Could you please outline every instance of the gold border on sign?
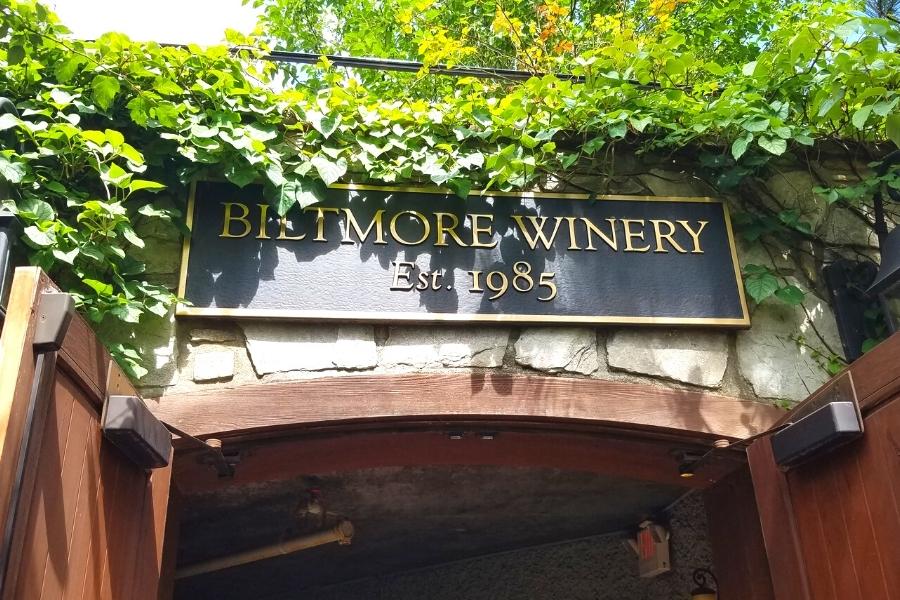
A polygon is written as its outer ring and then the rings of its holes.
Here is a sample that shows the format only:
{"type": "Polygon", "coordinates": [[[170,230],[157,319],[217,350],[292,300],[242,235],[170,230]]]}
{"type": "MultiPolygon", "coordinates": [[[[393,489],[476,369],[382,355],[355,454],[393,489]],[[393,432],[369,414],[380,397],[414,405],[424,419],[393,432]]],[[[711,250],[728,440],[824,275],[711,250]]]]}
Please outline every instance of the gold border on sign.
{"type": "MultiPolygon", "coordinates": [[[[665,317],[565,315],[478,314],[317,310],[226,308],[212,308],[192,307],[179,302],[176,307],[175,316],[221,317],[240,317],[262,319],[339,320],[361,322],[458,322],[618,324],[663,325],[712,325],[742,328],[750,327],[750,320],[728,207],[723,201],[710,197],[668,197],[633,195],[593,195],[585,193],[536,192],[503,192],[472,190],[469,195],[512,197],[524,199],[555,199],[705,203],[721,204],[742,313],[740,318],[694,317],[665,317]]],[[[379,186],[359,184],[332,184],[328,189],[422,193],[452,195],[452,191],[432,186],[379,186]]],[[[191,235],[184,236],[178,291],[178,297],[184,299],[191,243],[191,235]]],[[[186,221],[187,229],[192,232],[193,227],[197,180],[190,184],[186,221]]]]}

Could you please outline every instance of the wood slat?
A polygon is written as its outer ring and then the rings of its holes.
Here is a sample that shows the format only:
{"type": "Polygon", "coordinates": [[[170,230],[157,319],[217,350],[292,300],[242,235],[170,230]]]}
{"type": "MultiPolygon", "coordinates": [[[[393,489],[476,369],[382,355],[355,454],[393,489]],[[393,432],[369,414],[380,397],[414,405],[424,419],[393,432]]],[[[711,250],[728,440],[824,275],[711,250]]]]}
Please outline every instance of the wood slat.
{"type": "Polygon", "coordinates": [[[85,579],[92,566],[92,538],[91,534],[96,522],[96,508],[100,490],[99,456],[100,430],[97,426],[90,429],[86,440],[84,473],[75,508],[75,522],[69,554],[68,575],[63,585],[62,597],[68,600],[81,600],[83,595],[85,579]]]}
{"type": "Polygon", "coordinates": [[[766,430],[783,415],[784,411],[769,405],[704,392],[676,390],[647,385],[589,379],[473,373],[344,376],[285,383],[260,384],[171,395],[147,404],[156,416],[196,436],[219,436],[241,432],[270,430],[333,422],[372,421],[411,418],[446,418],[475,417],[590,422],[663,432],[687,432],[703,438],[743,438],[766,430]]]}
{"type": "Polygon", "coordinates": [[[774,593],[755,501],[749,469],[745,466],[703,492],[708,520],[709,538],[712,549],[719,595],[730,600],[774,600],[774,593]]]}
{"type": "Polygon", "coordinates": [[[881,566],[878,546],[875,536],[875,526],[865,491],[865,480],[871,473],[867,467],[864,472],[858,460],[859,448],[848,448],[834,462],[832,475],[840,502],[843,519],[847,527],[850,551],[858,571],[865,571],[865,575],[858,578],[861,594],[869,600],[890,600],[881,566]]]}
{"type": "MultiPolygon", "coordinates": [[[[24,425],[27,400],[34,373],[34,358],[31,342],[33,336],[35,303],[43,279],[38,268],[16,269],[8,303],[7,317],[0,336],[0,515],[6,515],[9,508],[24,425]]],[[[0,539],[5,533],[5,520],[0,520],[0,539]]]]}
{"type": "Polygon", "coordinates": [[[97,501],[90,516],[92,524],[89,548],[90,556],[89,567],[85,572],[82,600],[97,600],[100,596],[106,569],[109,550],[107,541],[110,535],[110,526],[113,514],[116,489],[119,484],[119,468],[122,462],[115,460],[115,456],[108,452],[102,436],[92,439],[91,454],[93,458],[92,465],[97,465],[99,486],[97,501]]]}
{"type": "Polygon", "coordinates": [[[866,423],[867,433],[859,452],[858,460],[867,473],[862,491],[865,495],[872,520],[879,556],[879,561],[889,597],[900,598],[900,570],[897,566],[897,559],[900,555],[900,439],[900,400],[895,399],[870,416],[866,423]]]}
{"type": "Polygon", "coordinates": [[[843,501],[835,484],[835,470],[830,462],[816,464],[816,469],[812,470],[810,477],[816,476],[812,486],[813,496],[801,506],[813,505],[817,506],[822,527],[823,540],[821,545],[814,547],[807,546],[803,549],[808,565],[827,557],[837,598],[862,598],[859,583],[859,579],[862,572],[857,569],[849,543],[849,533],[841,505],[843,501]]]}
{"type": "Polygon", "coordinates": [[[136,600],[144,598],[148,600],[157,598],[162,575],[164,542],[168,525],[168,509],[170,493],[172,455],[170,455],[170,466],[153,472],[147,483],[143,519],[140,526],[140,542],[134,596],[136,600]]]}
{"type": "Polygon", "coordinates": [[[806,574],[790,492],[785,476],[776,468],[769,438],[765,437],[754,442],[748,450],[748,461],[752,476],[755,495],[775,596],[779,600],[826,600],[826,597],[812,596],[806,574]]]}
{"type": "MultiPolygon", "coordinates": [[[[74,401],[59,479],[59,495],[51,496],[44,502],[51,504],[46,512],[50,529],[49,545],[44,573],[41,598],[54,600],[61,597],[65,582],[69,575],[68,565],[77,509],[78,496],[84,471],[84,464],[90,431],[96,424],[96,416],[83,398],[78,397],[74,382],[61,372],[57,376],[57,397],[72,397],[74,401]]],[[[45,493],[43,489],[36,493],[45,493]]]]}
{"type": "MultiPolygon", "coordinates": [[[[134,577],[136,565],[136,549],[139,538],[140,516],[144,509],[146,476],[123,458],[112,448],[106,447],[103,451],[114,457],[115,462],[120,463],[118,468],[119,472],[107,534],[106,543],[108,549],[99,598],[103,600],[114,600],[130,596],[134,588],[134,577]]],[[[104,439],[104,447],[108,445],[104,439]]]]}
{"type": "Polygon", "coordinates": [[[814,600],[842,600],[837,594],[835,583],[834,568],[831,564],[830,557],[818,554],[815,549],[820,549],[826,544],[825,525],[816,494],[816,478],[808,476],[810,471],[800,472],[795,470],[788,479],[792,500],[793,519],[795,520],[799,532],[798,549],[803,555],[803,566],[814,600]]]}
{"type": "Polygon", "coordinates": [[[49,405],[42,445],[36,466],[35,491],[28,496],[29,505],[22,517],[27,525],[23,531],[21,541],[16,545],[20,550],[16,562],[11,565],[10,572],[15,574],[15,580],[7,580],[8,584],[15,585],[15,598],[40,598],[45,570],[54,533],[52,523],[59,523],[58,507],[61,497],[61,477],[68,437],[75,401],[71,395],[66,395],[63,387],[62,393],[57,392],[55,400],[49,405]]]}

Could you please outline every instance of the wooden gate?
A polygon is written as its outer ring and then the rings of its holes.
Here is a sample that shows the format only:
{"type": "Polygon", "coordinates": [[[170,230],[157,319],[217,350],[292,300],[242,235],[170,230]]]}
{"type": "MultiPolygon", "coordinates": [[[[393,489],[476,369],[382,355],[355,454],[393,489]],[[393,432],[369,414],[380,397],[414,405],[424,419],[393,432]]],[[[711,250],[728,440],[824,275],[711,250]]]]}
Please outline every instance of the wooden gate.
{"type": "Polygon", "coordinates": [[[864,434],[862,438],[804,465],[783,473],[775,464],[770,437],[758,439],[748,451],[754,489],[776,598],[780,600],[888,600],[900,598],[900,337],[898,333],[853,364],[847,371],[830,382],[806,402],[812,402],[835,386],[844,386],[844,395],[855,392],[864,418],[864,434]]]}
{"type": "Polygon", "coordinates": [[[45,598],[112,599],[150,599],[158,596],[171,473],[169,467],[148,473],[136,466],[103,438],[98,421],[107,394],[136,395],[131,385],[99,343],[85,321],[76,316],[70,324],[60,350],[56,354],[44,393],[39,388],[41,363],[33,344],[43,296],[57,291],[45,275],[35,268],[22,268],[16,272],[0,345],[0,532],[6,548],[0,599],[36,600],[45,598]]]}

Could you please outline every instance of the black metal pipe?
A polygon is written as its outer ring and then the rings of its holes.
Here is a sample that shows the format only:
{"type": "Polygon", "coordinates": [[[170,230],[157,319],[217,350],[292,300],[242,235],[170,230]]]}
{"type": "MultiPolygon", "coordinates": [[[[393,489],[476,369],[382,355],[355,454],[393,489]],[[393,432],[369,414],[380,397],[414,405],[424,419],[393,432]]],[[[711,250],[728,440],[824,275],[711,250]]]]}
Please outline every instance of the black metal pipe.
{"type": "MultiPolygon", "coordinates": [[[[272,51],[265,57],[268,61],[315,65],[324,57],[335,66],[363,69],[405,72],[418,72],[426,66],[421,62],[395,59],[333,55],[325,55],[303,52],[272,51]]],[[[489,67],[473,67],[469,66],[451,67],[441,64],[428,66],[428,73],[451,76],[524,81],[534,77],[543,77],[548,73],[489,67]]],[[[561,73],[552,75],[559,79],[582,83],[586,80],[583,76],[561,73]]]]}

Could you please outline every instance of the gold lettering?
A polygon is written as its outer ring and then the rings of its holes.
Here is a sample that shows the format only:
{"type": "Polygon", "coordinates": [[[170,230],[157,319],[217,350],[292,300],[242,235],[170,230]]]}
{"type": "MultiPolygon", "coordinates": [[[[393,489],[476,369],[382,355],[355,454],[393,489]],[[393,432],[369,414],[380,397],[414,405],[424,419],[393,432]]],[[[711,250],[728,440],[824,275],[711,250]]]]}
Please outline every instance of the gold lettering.
{"type": "Polygon", "coordinates": [[[270,239],[267,233],[267,214],[269,206],[268,204],[257,204],[260,210],[259,233],[256,237],[256,239],[270,239]]]}
{"type": "Polygon", "coordinates": [[[394,267],[394,273],[393,282],[390,288],[392,290],[408,291],[413,289],[414,285],[411,280],[412,276],[411,270],[415,268],[415,263],[404,261],[391,261],[391,263],[394,267]],[[407,286],[401,285],[401,279],[410,285],[407,286]]]}
{"type": "Polygon", "coordinates": [[[577,240],[575,230],[575,225],[576,217],[564,217],[568,223],[569,237],[570,242],[568,248],[569,251],[576,250],[582,250],[577,244],[577,240]]]}
{"type": "Polygon", "coordinates": [[[325,212],[339,214],[339,208],[323,207],[310,207],[304,209],[304,212],[316,211],[316,236],[312,241],[321,242],[327,242],[327,241],[324,235],[325,219],[325,212]]]}
{"type": "Polygon", "coordinates": [[[457,234],[456,229],[459,225],[459,219],[453,213],[435,212],[436,224],[436,241],[434,245],[438,247],[444,246],[448,246],[446,239],[445,233],[449,235],[459,246],[466,247],[467,245],[457,234]],[[450,218],[452,224],[448,228],[444,224],[444,217],[450,218]]]}
{"type": "Polygon", "coordinates": [[[617,244],[617,234],[615,224],[616,218],[611,218],[605,219],[610,225],[611,238],[594,224],[594,223],[587,218],[582,217],[581,219],[585,226],[588,239],[588,244],[585,249],[588,250],[597,250],[593,243],[592,233],[596,235],[614,251],[618,251],[617,244]]]}
{"type": "Polygon", "coordinates": [[[471,213],[467,215],[471,222],[472,230],[472,240],[471,247],[476,248],[493,248],[497,246],[499,240],[493,239],[493,214],[483,214],[471,213]],[[486,234],[493,240],[489,242],[481,242],[479,235],[486,234]],[[491,224],[485,227],[479,225],[478,220],[484,218],[491,224]]]}
{"type": "Polygon", "coordinates": [[[416,211],[407,210],[398,213],[390,220],[390,231],[393,238],[399,243],[412,246],[421,244],[429,238],[431,226],[429,222],[424,215],[416,211]],[[400,216],[407,214],[419,220],[422,225],[423,231],[422,237],[416,241],[412,242],[406,240],[401,237],[397,230],[397,222],[400,216]]]}
{"type": "Polygon", "coordinates": [[[429,273],[425,271],[421,271],[418,276],[418,284],[415,286],[416,290],[422,291],[423,290],[428,289],[429,285],[428,277],[429,273]]]}
{"type": "Polygon", "coordinates": [[[699,225],[699,229],[695,231],[691,229],[688,222],[683,220],[678,220],[677,223],[681,225],[688,233],[692,237],[694,249],[690,253],[701,253],[705,252],[701,249],[699,237],[705,227],[708,223],[708,221],[698,221],[699,225]]]}
{"type": "Polygon", "coordinates": [[[225,202],[221,204],[225,206],[223,229],[219,237],[232,238],[241,238],[246,236],[251,232],[252,226],[249,220],[245,217],[249,216],[250,210],[247,205],[240,203],[225,202]],[[244,232],[238,235],[231,234],[231,221],[240,221],[244,226],[244,232]],[[239,206],[243,212],[240,216],[236,216],[232,215],[232,207],[239,206]]]}
{"type": "Polygon", "coordinates": [[[643,230],[636,232],[631,230],[631,223],[637,223],[643,226],[646,222],[642,219],[638,220],[628,219],[621,219],[624,228],[625,236],[625,251],[638,252],[647,252],[650,248],[650,244],[644,247],[636,248],[632,245],[632,238],[640,238],[643,242],[644,238],[644,234],[643,230]]]}
{"type": "Polygon", "coordinates": [[[523,217],[519,215],[512,215],[511,218],[516,222],[526,241],[532,250],[535,250],[539,240],[547,251],[550,249],[557,233],[563,217],[555,217],[555,225],[548,239],[543,230],[548,217],[543,217],[527,216],[530,222],[534,231],[533,237],[527,230],[523,217]]]}
{"type": "Polygon", "coordinates": [[[668,252],[663,246],[662,241],[663,239],[667,240],[676,251],[680,253],[686,253],[687,251],[678,244],[672,237],[675,231],[675,226],[671,221],[665,220],[657,220],[651,219],[651,223],[653,224],[656,243],[656,248],[653,252],[663,253],[668,252]],[[663,234],[660,228],[662,224],[668,227],[668,232],[663,234]]]}
{"type": "Polygon", "coordinates": [[[279,221],[279,234],[276,240],[289,240],[294,241],[301,240],[305,239],[306,235],[305,233],[302,233],[297,236],[287,236],[287,224],[288,222],[286,217],[282,217],[279,221]]]}
{"type": "Polygon", "coordinates": [[[352,212],[349,208],[344,208],[345,218],[345,225],[344,236],[342,240],[343,244],[353,243],[350,234],[351,229],[354,230],[360,242],[364,242],[374,227],[375,229],[375,244],[388,244],[384,239],[382,216],[386,210],[380,208],[373,216],[372,220],[364,231],[362,231],[352,212]]]}

